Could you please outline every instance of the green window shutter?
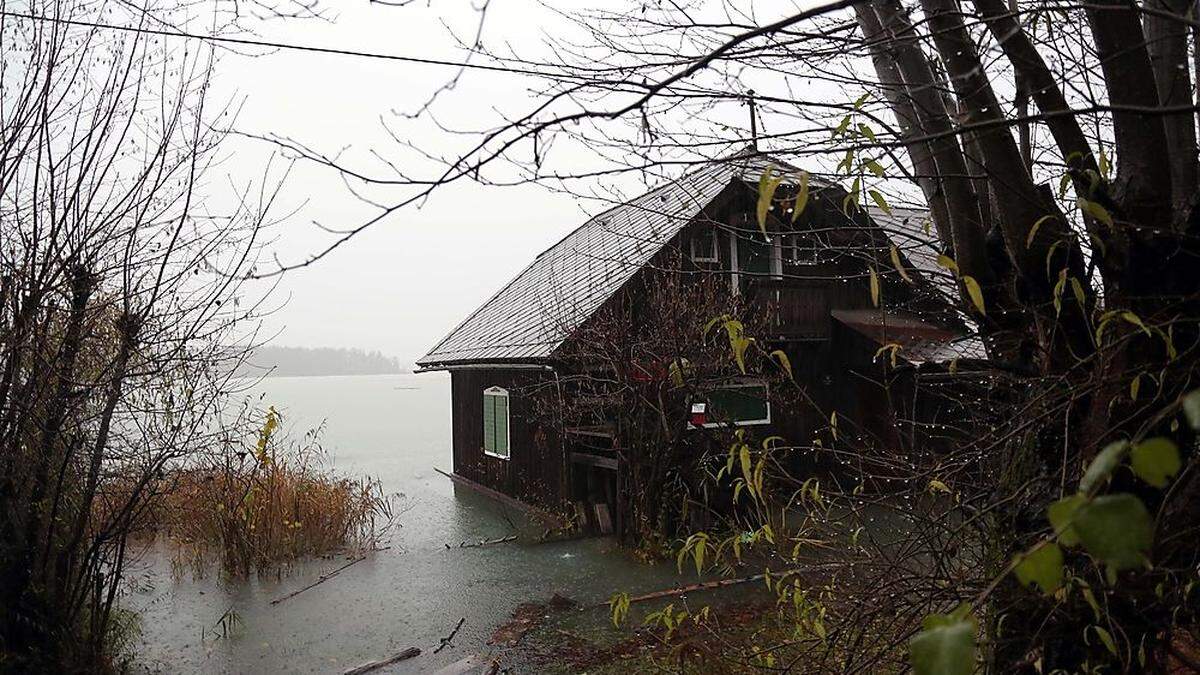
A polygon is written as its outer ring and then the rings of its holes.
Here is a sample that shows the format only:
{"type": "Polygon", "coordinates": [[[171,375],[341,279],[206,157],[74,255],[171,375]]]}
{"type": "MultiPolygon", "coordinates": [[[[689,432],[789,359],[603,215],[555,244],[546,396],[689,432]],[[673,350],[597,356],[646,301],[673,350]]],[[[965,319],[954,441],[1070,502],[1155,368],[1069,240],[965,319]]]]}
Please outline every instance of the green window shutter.
{"type": "Polygon", "coordinates": [[[766,385],[754,385],[723,388],[710,391],[707,396],[710,408],[708,414],[713,422],[723,423],[769,421],[768,391],[766,385]]]}
{"type": "Polygon", "coordinates": [[[504,457],[509,457],[509,414],[508,405],[509,401],[507,396],[495,396],[495,412],[494,416],[495,422],[495,453],[504,457]]]}
{"type": "Polygon", "coordinates": [[[483,446],[485,451],[490,452],[496,452],[495,418],[496,416],[496,401],[498,397],[492,394],[485,392],[483,396],[483,446]]]}

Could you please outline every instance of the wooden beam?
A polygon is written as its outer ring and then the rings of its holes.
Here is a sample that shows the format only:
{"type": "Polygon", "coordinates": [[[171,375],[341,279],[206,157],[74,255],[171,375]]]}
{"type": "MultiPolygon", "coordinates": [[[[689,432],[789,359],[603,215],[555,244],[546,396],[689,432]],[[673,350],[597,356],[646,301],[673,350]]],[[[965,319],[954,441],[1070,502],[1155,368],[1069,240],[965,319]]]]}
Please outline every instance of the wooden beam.
{"type": "Polygon", "coordinates": [[[544,510],[457,474],[444,471],[434,466],[435,471],[449,478],[455,483],[471,489],[494,500],[523,512],[541,521],[546,525],[559,530],[569,525],[562,517],[544,510]]]}

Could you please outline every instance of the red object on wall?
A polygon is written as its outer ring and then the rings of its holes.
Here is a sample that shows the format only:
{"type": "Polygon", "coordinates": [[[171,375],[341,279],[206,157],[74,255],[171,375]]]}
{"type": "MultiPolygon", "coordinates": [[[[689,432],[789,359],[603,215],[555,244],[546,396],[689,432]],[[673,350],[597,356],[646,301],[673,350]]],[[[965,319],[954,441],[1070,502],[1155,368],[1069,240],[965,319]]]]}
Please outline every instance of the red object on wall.
{"type": "Polygon", "coordinates": [[[692,426],[701,427],[707,423],[707,404],[702,402],[692,403],[691,409],[690,422],[692,426]]]}

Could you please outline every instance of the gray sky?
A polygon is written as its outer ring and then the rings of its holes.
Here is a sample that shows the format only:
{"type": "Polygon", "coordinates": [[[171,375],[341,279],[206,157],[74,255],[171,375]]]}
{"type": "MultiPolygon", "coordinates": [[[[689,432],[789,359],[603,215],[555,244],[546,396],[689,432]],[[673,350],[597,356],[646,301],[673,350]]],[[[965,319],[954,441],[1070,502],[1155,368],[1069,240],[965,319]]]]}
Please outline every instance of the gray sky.
{"type": "MultiPolygon", "coordinates": [[[[285,274],[274,297],[282,307],[266,320],[267,333],[280,331],[275,343],[287,345],[360,347],[380,350],[408,361],[417,358],[540,252],[586,218],[576,199],[535,186],[497,188],[465,183],[441,190],[419,208],[407,208],[387,218],[312,267],[285,274]]],[[[223,55],[216,79],[220,95],[245,99],[235,128],[249,133],[285,135],[332,155],[343,149],[353,165],[380,167],[365,154],[373,149],[404,168],[421,165],[382,130],[380,119],[391,111],[414,111],[454,73],[450,68],[285,51],[252,57],[223,55]]],[[[357,2],[339,7],[335,23],[275,21],[262,28],[261,37],[270,40],[384,53],[460,59],[439,19],[455,20],[464,33],[471,33],[476,16],[464,2],[395,7],[357,2]]],[[[312,223],[333,227],[359,224],[374,211],[350,194],[335,172],[300,163],[288,178],[280,211],[300,207],[299,213],[274,230],[277,251],[285,260],[321,249],[332,238],[312,223]]],[[[495,118],[488,108],[518,110],[533,99],[524,91],[529,81],[517,76],[468,73],[455,90],[444,95],[437,107],[445,122],[473,128],[495,118]]],[[[557,20],[526,0],[494,0],[484,35],[536,46],[534,23],[557,20]]],[[[233,140],[230,159],[223,167],[236,177],[257,175],[272,149],[257,140],[233,140]]],[[[398,135],[410,135],[427,150],[450,153],[465,140],[437,130],[427,123],[393,120],[398,135]]],[[[375,191],[372,196],[387,200],[400,192],[375,191]]]]}
{"type": "MultiPolygon", "coordinates": [[[[278,332],[275,344],[374,348],[407,361],[417,358],[543,250],[604,206],[534,185],[498,188],[463,182],[440,190],[418,208],[403,208],[312,267],[284,275],[273,301],[282,306],[264,322],[267,334],[278,332]]],[[[330,55],[283,51],[251,57],[226,54],[218,65],[217,94],[243,103],[235,127],[246,133],[289,137],[329,156],[340,156],[348,165],[385,176],[389,171],[372,152],[406,172],[427,176],[434,166],[396,140],[410,140],[428,152],[451,155],[476,138],[442,131],[427,119],[403,119],[392,112],[414,112],[456,72],[451,68],[330,55]]],[[[453,60],[462,58],[442,21],[450,23],[461,36],[472,37],[479,17],[469,0],[432,1],[397,7],[364,2],[338,3],[334,22],[275,20],[259,28],[259,38],[281,42],[453,60]]],[[[298,213],[276,229],[275,251],[289,263],[323,248],[332,236],[314,225],[343,228],[361,223],[375,211],[350,193],[334,170],[299,163],[288,178],[280,212],[299,207],[298,213]]],[[[531,78],[500,73],[467,72],[453,90],[441,94],[435,109],[440,123],[456,129],[476,129],[499,123],[501,113],[525,113],[536,99],[531,78]]],[[[571,36],[571,21],[531,0],[491,0],[484,35],[485,45],[502,52],[507,44],[523,56],[545,58],[544,33],[571,36]]],[[[274,148],[260,141],[233,139],[227,168],[235,179],[257,176],[274,148]]],[[[559,166],[575,171],[587,161],[580,149],[556,144],[551,152],[559,166]]],[[[553,0],[554,9],[567,13],[596,4],[575,0],[553,0]]],[[[746,109],[735,102],[726,111],[706,112],[743,122],[746,109]]],[[[370,198],[394,204],[403,191],[370,190],[370,198]]],[[[628,194],[640,191],[635,176],[617,180],[628,194]]],[[[597,191],[603,180],[573,184],[573,191],[597,191]]],[[[795,10],[794,3],[770,3],[773,12],[795,10]]],[[[627,0],[607,0],[614,9],[638,6],[627,0]]]]}

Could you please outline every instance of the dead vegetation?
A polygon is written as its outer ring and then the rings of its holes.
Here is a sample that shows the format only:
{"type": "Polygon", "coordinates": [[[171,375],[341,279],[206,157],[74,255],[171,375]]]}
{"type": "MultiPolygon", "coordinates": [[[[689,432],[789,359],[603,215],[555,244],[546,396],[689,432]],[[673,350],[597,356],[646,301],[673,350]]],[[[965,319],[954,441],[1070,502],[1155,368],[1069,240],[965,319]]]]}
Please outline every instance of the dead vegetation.
{"type": "Polygon", "coordinates": [[[301,442],[288,443],[277,438],[282,418],[272,407],[265,412],[254,447],[222,453],[220,460],[173,472],[145,520],[143,531],[154,531],[169,536],[177,548],[174,563],[177,574],[189,570],[200,576],[215,564],[228,576],[240,577],[282,569],[296,559],[339,552],[359,553],[376,547],[396,521],[396,496],[386,495],[377,479],[343,477],[331,469],[327,455],[318,442],[319,430],[307,433],[301,442]]]}

